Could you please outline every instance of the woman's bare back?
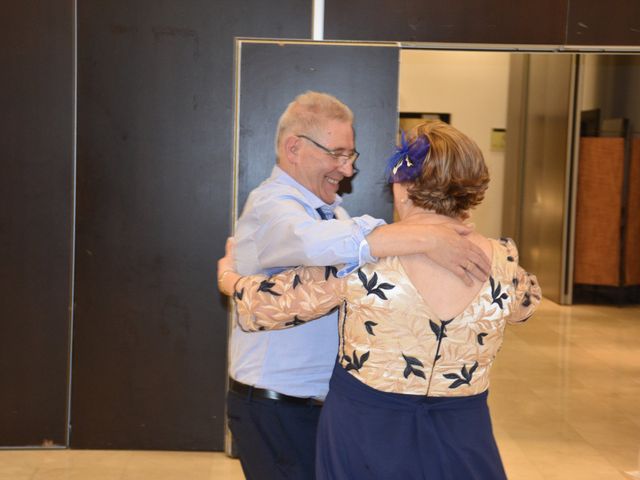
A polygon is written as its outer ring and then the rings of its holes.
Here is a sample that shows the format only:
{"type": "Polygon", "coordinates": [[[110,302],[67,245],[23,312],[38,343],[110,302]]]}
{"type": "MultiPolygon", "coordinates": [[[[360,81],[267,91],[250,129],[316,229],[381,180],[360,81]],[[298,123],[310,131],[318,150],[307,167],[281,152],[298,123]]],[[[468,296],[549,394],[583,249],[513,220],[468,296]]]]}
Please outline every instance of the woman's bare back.
{"type": "MultiPolygon", "coordinates": [[[[409,279],[421,296],[424,301],[440,319],[448,319],[453,318],[462,313],[479,292],[484,283],[472,277],[473,283],[469,287],[454,274],[433,262],[424,255],[409,255],[400,257],[400,261],[409,279]]],[[[493,254],[491,242],[485,237],[475,232],[467,237],[482,249],[490,260],[493,254]]]]}

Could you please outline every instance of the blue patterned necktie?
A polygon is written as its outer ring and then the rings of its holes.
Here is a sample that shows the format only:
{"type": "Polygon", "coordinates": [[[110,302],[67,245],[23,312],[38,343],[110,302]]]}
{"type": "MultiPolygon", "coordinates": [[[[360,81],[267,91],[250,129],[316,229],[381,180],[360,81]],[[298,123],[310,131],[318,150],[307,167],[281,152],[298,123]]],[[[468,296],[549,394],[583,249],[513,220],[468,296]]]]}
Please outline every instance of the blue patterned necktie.
{"type": "Polygon", "coordinates": [[[316,210],[320,216],[322,220],[329,220],[334,218],[334,216],[333,211],[327,208],[326,210],[319,206],[316,210]]]}

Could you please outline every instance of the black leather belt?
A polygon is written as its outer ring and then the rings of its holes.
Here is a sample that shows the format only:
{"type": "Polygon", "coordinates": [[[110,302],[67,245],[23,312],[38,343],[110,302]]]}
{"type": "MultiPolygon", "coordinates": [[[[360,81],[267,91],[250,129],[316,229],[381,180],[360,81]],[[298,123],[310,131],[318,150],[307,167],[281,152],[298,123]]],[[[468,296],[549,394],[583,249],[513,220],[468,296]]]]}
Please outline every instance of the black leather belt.
{"type": "Polygon", "coordinates": [[[229,378],[229,391],[248,398],[254,398],[267,399],[280,402],[300,405],[317,406],[321,406],[323,402],[314,398],[307,398],[291,396],[287,395],[271,390],[259,388],[244,384],[237,381],[232,378],[229,378]]]}

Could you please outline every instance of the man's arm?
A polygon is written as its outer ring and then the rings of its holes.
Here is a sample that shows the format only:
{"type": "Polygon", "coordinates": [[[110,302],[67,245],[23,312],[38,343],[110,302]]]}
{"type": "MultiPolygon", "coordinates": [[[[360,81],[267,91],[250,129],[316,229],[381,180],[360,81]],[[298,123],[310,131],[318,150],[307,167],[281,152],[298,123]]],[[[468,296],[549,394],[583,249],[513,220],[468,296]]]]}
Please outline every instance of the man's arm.
{"type": "Polygon", "coordinates": [[[367,215],[353,219],[337,220],[320,220],[313,209],[294,196],[265,197],[256,198],[253,204],[253,213],[260,225],[250,240],[254,244],[261,268],[266,269],[278,267],[318,266],[348,264],[355,268],[359,265],[377,260],[369,255],[368,245],[364,238],[377,227],[386,224],[383,220],[376,219],[367,215]]]}
{"type": "Polygon", "coordinates": [[[490,271],[490,261],[479,247],[464,236],[472,232],[471,228],[452,221],[451,223],[435,224],[416,224],[399,222],[389,225],[378,227],[365,238],[369,244],[371,255],[378,257],[423,253],[428,256],[431,260],[457,275],[469,286],[472,282],[470,275],[482,281],[486,280],[490,271]]]}
{"type": "Polygon", "coordinates": [[[315,218],[305,205],[293,196],[284,195],[277,197],[260,196],[253,205],[262,225],[254,239],[260,264],[263,269],[279,267],[349,264],[339,273],[346,274],[364,263],[375,261],[377,257],[423,253],[435,262],[459,276],[467,284],[471,283],[471,275],[483,281],[487,278],[491,263],[477,246],[464,237],[472,229],[454,222],[439,225],[399,222],[392,225],[384,225],[384,221],[366,215],[348,220],[335,220],[323,221],[315,218]]]}

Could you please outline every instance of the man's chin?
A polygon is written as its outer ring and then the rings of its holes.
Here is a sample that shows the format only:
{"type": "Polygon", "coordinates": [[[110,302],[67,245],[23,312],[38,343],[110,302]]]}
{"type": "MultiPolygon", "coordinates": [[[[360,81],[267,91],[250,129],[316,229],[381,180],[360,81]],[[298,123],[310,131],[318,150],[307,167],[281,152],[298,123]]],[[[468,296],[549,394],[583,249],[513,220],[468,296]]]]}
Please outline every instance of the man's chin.
{"type": "Polygon", "coordinates": [[[336,199],[336,195],[335,193],[331,195],[323,195],[320,199],[328,205],[330,205],[334,203],[336,199]]]}

